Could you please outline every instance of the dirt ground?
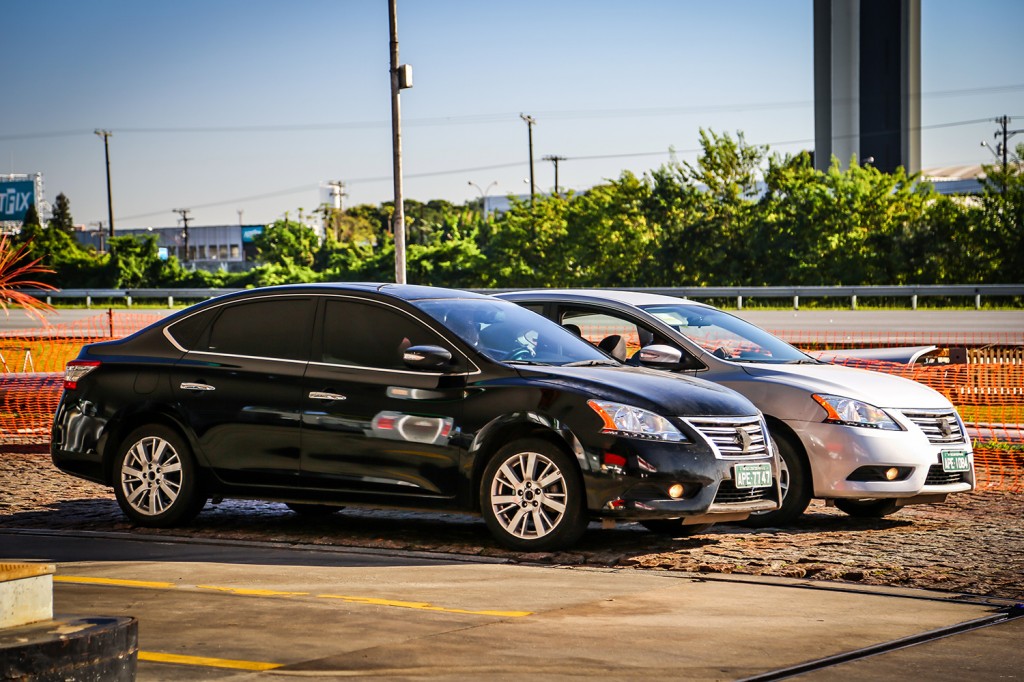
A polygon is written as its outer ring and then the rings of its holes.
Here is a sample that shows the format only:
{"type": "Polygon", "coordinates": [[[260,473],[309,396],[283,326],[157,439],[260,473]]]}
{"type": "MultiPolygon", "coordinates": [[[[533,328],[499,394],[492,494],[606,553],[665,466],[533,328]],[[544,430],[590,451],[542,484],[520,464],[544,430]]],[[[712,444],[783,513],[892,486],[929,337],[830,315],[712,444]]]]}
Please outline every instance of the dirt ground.
{"type": "Polygon", "coordinates": [[[724,524],[691,538],[673,539],[652,535],[633,523],[606,530],[594,523],[578,545],[568,552],[523,554],[502,549],[492,540],[481,520],[473,516],[347,509],[322,520],[298,516],[281,504],[231,500],[207,507],[191,526],[164,531],[135,527],[120,513],[111,490],[57,472],[42,447],[3,446],[0,450],[0,528],[66,529],[342,546],[449,552],[569,566],[631,566],[652,570],[779,576],[812,580],[922,588],[1024,602],[1024,493],[987,490],[950,496],[945,504],[907,507],[881,520],[856,520],[815,500],[799,526],[756,530],[724,524]]]}

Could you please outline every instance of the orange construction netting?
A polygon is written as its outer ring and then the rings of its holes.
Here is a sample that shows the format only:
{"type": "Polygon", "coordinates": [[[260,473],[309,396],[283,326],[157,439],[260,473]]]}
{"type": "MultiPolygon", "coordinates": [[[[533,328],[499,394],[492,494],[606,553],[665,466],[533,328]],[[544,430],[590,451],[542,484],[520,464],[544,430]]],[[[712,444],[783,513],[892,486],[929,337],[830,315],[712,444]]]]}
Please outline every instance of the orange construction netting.
{"type": "MultiPolygon", "coordinates": [[[[852,338],[878,346],[905,344],[906,334],[898,333],[886,343],[884,335],[831,331],[814,336],[801,332],[801,338],[789,338],[791,333],[778,334],[803,347],[818,349],[818,357],[839,364],[905,377],[934,388],[956,406],[967,425],[973,442],[978,486],[1024,492],[1024,364],[1015,360],[1021,355],[1019,347],[985,354],[992,361],[963,364],[908,365],[829,355],[822,347],[849,347],[852,338]]],[[[47,443],[51,424],[61,390],[64,363],[76,356],[83,344],[125,336],[161,318],[161,314],[108,312],[72,324],[0,334],[0,444],[47,443]]],[[[635,329],[614,329],[601,325],[587,326],[582,335],[595,343],[613,332],[622,335],[630,352],[641,346],[635,329]]],[[[922,334],[918,346],[932,343],[922,334]]],[[[1019,339],[1013,346],[1024,345],[1019,339]]]]}

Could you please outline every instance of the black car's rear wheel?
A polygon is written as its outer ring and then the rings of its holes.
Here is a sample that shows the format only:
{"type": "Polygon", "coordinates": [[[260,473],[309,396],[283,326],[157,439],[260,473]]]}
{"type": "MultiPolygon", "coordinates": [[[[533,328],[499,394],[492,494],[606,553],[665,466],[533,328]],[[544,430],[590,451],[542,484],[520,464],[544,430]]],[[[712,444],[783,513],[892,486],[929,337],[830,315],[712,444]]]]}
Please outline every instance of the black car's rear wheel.
{"type": "Polygon", "coordinates": [[[194,518],[205,504],[206,498],[199,481],[197,467],[187,443],[175,431],[160,425],[149,425],[133,431],[124,442],[115,464],[113,482],[116,499],[123,512],[134,521],[145,526],[165,527],[186,523],[194,518]]]}
{"type": "Polygon", "coordinates": [[[513,549],[539,551],[564,548],[577,541],[586,528],[584,488],[574,462],[561,450],[546,441],[535,439],[525,439],[505,445],[489,462],[484,472],[480,490],[482,514],[492,534],[503,544],[513,549]]]}

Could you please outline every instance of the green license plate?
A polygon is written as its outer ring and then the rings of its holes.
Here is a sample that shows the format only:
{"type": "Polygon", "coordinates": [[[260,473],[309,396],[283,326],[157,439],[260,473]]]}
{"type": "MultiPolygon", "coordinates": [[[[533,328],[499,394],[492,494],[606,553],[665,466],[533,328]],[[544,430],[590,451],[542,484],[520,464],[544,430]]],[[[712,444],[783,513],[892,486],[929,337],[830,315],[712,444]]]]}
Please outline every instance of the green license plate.
{"type": "Polygon", "coordinates": [[[970,466],[967,453],[960,451],[941,451],[941,459],[944,472],[966,472],[970,470],[970,466]]]}
{"type": "Polygon", "coordinates": [[[772,483],[772,476],[771,465],[768,463],[749,463],[747,464],[737,464],[734,468],[734,484],[737,489],[770,487],[772,483]]]}

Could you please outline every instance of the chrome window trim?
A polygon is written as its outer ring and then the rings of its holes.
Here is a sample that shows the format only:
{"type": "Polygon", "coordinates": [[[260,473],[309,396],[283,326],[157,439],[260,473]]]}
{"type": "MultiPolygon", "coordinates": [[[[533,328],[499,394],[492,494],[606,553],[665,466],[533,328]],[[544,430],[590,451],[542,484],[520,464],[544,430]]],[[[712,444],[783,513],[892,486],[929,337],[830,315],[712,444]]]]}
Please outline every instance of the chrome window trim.
{"type": "Polygon", "coordinates": [[[305,360],[298,360],[265,356],[253,356],[205,351],[185,351],[191,355],[197,355],[219,357],[258,360],[273,362],[280,362],[293,364],[306,365],[310,363],[305,360]]]}

